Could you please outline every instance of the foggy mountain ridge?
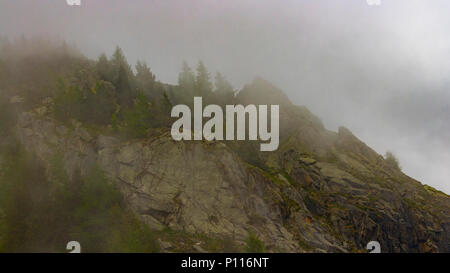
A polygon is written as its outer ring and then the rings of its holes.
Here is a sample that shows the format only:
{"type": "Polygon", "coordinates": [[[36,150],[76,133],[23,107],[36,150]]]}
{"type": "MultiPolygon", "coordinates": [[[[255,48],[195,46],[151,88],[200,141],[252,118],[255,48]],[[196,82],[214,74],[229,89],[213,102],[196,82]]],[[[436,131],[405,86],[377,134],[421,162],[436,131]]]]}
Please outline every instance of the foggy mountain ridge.
{"type": "Polygon", "coordinates": [[[450,74],[449,1],[426,2],[417,0],[382,1],[381,6],[368,6],[367,1],[297,0],[229,0],[153,1],[83,0],[81,6],[71,7],[63,1],[0,0],[0,252],[64,252],[68,240],[80,241],[84,252],[367,252],[367,243],[376,239],[384,252],[450,252],[450,168],[450,124],[450,74]],[[280,104],[280,136],[278,150],[262,153],[258,141],[175,141],[170,134],[172,107],[182,103],[193,109],[193,97],[202,97],[203,105],[258,104],[280,104]]]}
{"type": "Polygon", "coordinates": [[[0,67],[0,112],[2,140],[0,144],[0,207],[4,208],[0,218],[0,251],[39,252],[45,250],[59,252],[68,236],[80,239],[86,252],[159,252],[223,251],[276,252],[364,252],[366,244],[376,236],[386,252],[448,252],[449,196],[404,174],[394,153],[382,157],[343,126],[332,132],[306,107],[293,104],[281,88],[260,77],[247,84],[236,94],[231,84],[221,75],[212,76],[201,61],[194,69],[183,63],[177,84],[162,83],[145,63],[138,62],[133,71],[120,47],[111,54],[90,60],[65,43],[38,42],[25,38],[2,45],[0,67]],[[172,106],[180,104],[192,105],[194,96],[201,96],[206,104],[228,105],[233,104],[280,104],[280,146],[274,152],[261,152],[258,141],[174,141],[170,135],[172,106]],[[74,220],[56,221],[68,214],[74,220]],[[26,200],[26,206],[15,207],[20,200],[26,200]],[[200,242],[201,250],[192,246],[200,242]],[[34,224],[23,226],[23,220],[34,224]],[[31,234],[25,238],[16,234],[31,234]]]}
{"type": "MultiPolygon", "coordinates": [[[[353,106],[353,110],[359,108],[359,115],[352,115],[348,117],[346,122],[335,120],[331,122],[326,118],[321,117],[326,127],[333,131],[337,130],[339,126],[344,125],[353,131],[364,140],[371,139],[370,135],[381,128],[388,128],[391,135],[397,136],[406,133],[405,137],[409,140],[421,141],[421,147],[416,148],[416,154],[412,157],[418,157],[420,152],[427,156],[432,152],[436,152],[441,149],[437,146],[449,144],[450,134],[450,124],[444,120],[435,118],[446,115],[449,109],[450,96],[445,86],[435,87],[433,91],[423,92],[426,87],[414,86],[409,93],[400,92],[380,98],[365,97],[364,93],[352,93],[352,100],[356,102],[358,106],[353,106]],[[376,116],[388,116],[389,120],[379,124],[366,123],[363,121],[373,119],[374,112],[376,116]],[[377,101],[377,105],[370,105],[370,101],[377,101]],[[353,124],[361,124],[360,128],[351,126],[353,124]],[[390,127],[389,123],[395,123],[395,127],[390,127]],[[419,130],[415,128],[428,128],[425,130],[419,130]],[[423,144],[430,145],[429,150],[423,144]],[[436,96],[430,97],[430,92],[436,96]],[[359,118],[365,115],[365,119],[359,118]]],[[[332,78],[324,76],[322,82],[329,82],[328,100],[320,99],[322,104],[318,107],[322,109],[329,105],[326,111],[337,109],[335,104],[341,102],[340,95],[332,91],[335,83],[332,78]],[[328,105],[333,100],[334,104],[328,105]]],[[[51,47],[55,42],[47,37],[36,37],[30,40],[37,48],[41,48],[43,55],[51,54],[51,52],[46,53],[46,47],[51,47]]],[[[304,90],[296,95],[299,106],[304,105],[314,110],[318,102],[313,102],[309,105],[305,103],[307,97],[314,93],[314,90],[304,90]]],[[[401,147],[405,144],[394,144],[384,149],[378,147],[380,142],[375,140],[373,144],[369,141],[367,142],[383,155],[385,151],[394,151],[398,156],[398,151],[391,146],[397,146],[401,147]]],[[[69,47],[74,49],[73,53],[80,54],[77,44],[73,43],[69,47]]],[[[15,39],[3,38],[4,41],[19,41],[26,37],[23,36],[15,39]]],[[[426,171],[423,167],[416,167],[414,171],[421,170],[426,171]]],[[[428,185],[429,181],[418,178],[428,185]]],[[[356,72],[354,77],[358,78],[360,72],[356,72]]],[[[252,79],[257,79],[262,76],[255,75],[252,79]]],[[[428,174],[438,179],[439,175],[428,174]]],[[[55,44],[66,42],[61,40],[55,44]]],[[[174,70],[179,70],[180,64],[174,70]]],[[[135,66],[130,67],[135,72],[135,66]]],[[[152,70],[157,70],[157,67],[152,67],[152,70]]],[[[26,53],[33,55],[33,51],[26,53]]],[[[391,142],[397,138],[390,138],[391,142]]],[[[444,156],[449,160],[450,156],[444,156]]],[[[401,155],[399,160],[403,162],[401,155]]],[[[241,89],[235,88],[236,92],[241,89]]],[[[168,85],[173,86],[174,82],[168,85]]],[[[322,112],[319,108],[316,111],[322,112]]],[[[411,176],[415,176],[413,171],[411,176]]],[[[424,162],[416,162],[420,164],[424,162]]]]}

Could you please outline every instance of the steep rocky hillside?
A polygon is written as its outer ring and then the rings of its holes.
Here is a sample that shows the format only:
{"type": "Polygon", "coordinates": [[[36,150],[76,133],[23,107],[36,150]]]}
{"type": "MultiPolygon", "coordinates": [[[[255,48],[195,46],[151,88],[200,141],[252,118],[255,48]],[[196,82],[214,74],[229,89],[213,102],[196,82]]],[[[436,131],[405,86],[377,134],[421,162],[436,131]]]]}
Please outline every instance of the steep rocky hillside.
{"type": "MultiPolygon", "coordinates": [[[[48,113],[51,109],[51,102],[37,109],[20,114],[16,132],[22,144],[45,161],[57,154],[61,154],[67,174],[72,175],[77,171],[86,172],[95,164],[101,167],[122,192],[133,211],[154,230],[163,230],[168,227],[187,235],[203,234],[209,238],[232,240],[238,247],[244,245],[250,233],[254,234],[264,243],[266,251],[277,252],[365,252],[366,243],[373,240],[379,241],[383,252],[450,252],[450,200],[448,196],[409,177],[393,166],[345,128],[340,128],[337,133],[326,130],[319,120],[304,107],[293,105],[279,90],[262,80],[257,80],[238,93],[237,100],[243,104],[280,104],[280,146],[276,152],[259,152],[259,144],[250,142],[206,141],[173,142],[168,130],[152,130],[146,139],[124,140],[103,130],[96,130],[75,122],[70,126],[56,122],[48,113]]],[[[179,247],[180,241],[167,239],[160,241],[164,251],[218,251],[203,243],[179,247]]]]}

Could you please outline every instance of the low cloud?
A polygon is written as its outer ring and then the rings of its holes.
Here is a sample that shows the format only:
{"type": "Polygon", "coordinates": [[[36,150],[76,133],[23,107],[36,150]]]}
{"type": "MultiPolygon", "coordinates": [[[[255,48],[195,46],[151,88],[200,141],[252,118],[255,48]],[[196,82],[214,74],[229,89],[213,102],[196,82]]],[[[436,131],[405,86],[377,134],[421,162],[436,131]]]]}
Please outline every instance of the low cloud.
{"type": "Polygon", "coordinates": [[[334,1],[330,0],[288,0],[280,1],[258,0],[224,0],[156,1],[83,0],[81,6],[71,7],[62,0],[16,0],[0,2],[0,34],[10,37],[27,36],[48,36],[74,42],[87,56],[96,57],[102,52],[111,53],[117,45],[121,46],[132,64],[140,59],[147,62],[161,81],[175,83],[183,59],[193,64],[202,59],[212,72],[221,71],[238,88],[258,75],[264,77],[284,90],[294,103],[305,105],[321,118],[329,129],[335,130],[340,125],[346,126],[365,142],[382,154],[387,150],[394,151],[407,174],[450,194],[450,138],[449,111],[450,39],[447,32],[450,27],[450,2],[445,0],[428,1],[412,0],[384,1],[378,6],[369,6],[365,0],[334,1]]]}

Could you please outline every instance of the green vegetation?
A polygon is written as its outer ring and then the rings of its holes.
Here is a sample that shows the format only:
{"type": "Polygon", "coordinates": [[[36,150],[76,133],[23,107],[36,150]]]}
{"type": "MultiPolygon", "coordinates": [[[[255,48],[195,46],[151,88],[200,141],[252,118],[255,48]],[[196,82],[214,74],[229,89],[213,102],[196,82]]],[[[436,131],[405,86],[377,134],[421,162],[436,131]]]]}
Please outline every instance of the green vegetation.
{"type": "MultiPolygon", "coordinates": [[[[179,84],[175,86],[164,84],[158,81],[146,63],[137,61],[134,72],[121,49],[118,46],[109,58],[103,53],[97,60],[89,60],[76,50],[69,47],[65,43],[58,45],[48,42],[29,40],[25,39],[11,43],[1,43],[0,48],[0,70],[6,72],[1,76],[0,87],[6,98],[17,96],[23,97],[26,108],[34,108],[41,105],[44,99],[51,98],[52,103],[48,110],[53,113],[54,118],[65,123],[69,123],[75,120],[85,125],[97,125],[105,127],[109,126],[129,138],[140,138],[146,136],[148,129],[170,127],[171,123],[170,112],[173,104],[192,104],[194,95],[203,96],[205,103],[214,103],[222,105],[234,102],[234,90],[230,83],[218,72],[215,78],[215,84],[211,83],[210,74],[203,62],[199,61],[195,73],[185,61],[179,76],[179,84]],[[25,52],[34,52],[46,57],[31,57],[25,52]]],[[[0,111],[0,117],[9,111],[0,111]]]]}
{"type": "Polygon", "coordinates": [[[81,243],[83,252],[159,252],[159,246],[155,239],[155,235],[147,226],[143,224],[127,209],[120,193],[108,180],[100,169],[94,167],[85,175],[76,172],[73,178],[69,179],[61,163],[61,157],[57,156],[51,161],[50,174],[46,173],[43,163],[38,159],[27,153],[18,145],[3,155],[6,159],[1,167],[2,171],[0,178],[0,205],[2,209],[0,215],[0,252],[66,252],[65,247],[68,242],[74,240],[81,243]]]}
{"type": "Polygon", "coordinates": [[[401,170],[401,168],[399,164],[399,162],[397,158],[393,153],[388,151],[385,156],[386,163],[393,168],[397,170],[401,170]]]}
{"type": "Polygon", "coordinates": [[[433,194],[439,195],[443,197],[450,197],[447,194],[432,187],[427,185],[425,185],[423,186],[426,191],[433,194]]]}
{"type": "Polygon", "coordinates": [[[134,107],[125,110],[124,115],[122,130],[129,136],[133,137],[137,137],[137,138],[146,136],[147,130],[149,128],[152,121],[152,114],[150,110],[150,105],[146,97],[141,92],[135,100],[134,107]]]}
{"type": "Polygon", "coordinates": [[[249,231],[249,233],[248,237],[246,241],[246,249],[245,247],[246,252],[251,253],[264,253],[265,251],[265,247],[263,242],[251,231],[249,231]]]}
{"type": "Polygon", "coordinates": [[[9,134],[13,126],[14,126],[16,117],[15,118],[13,106],[4,99],[0,98],[0,137],[2,137],[3,138],[9,134]]]}
{"type": "Polygon", "coordinates": [[[235,244],[233,238],[226,237],[222,238],[212,237],[205,234],[199,233],[192,234],[184,231],[176,230],[167,227],[160,231],[156,231],[155,233],[160,240],[171,244],[170,251],[177,253],[194,252],[198,251],[192,247],[195,245],[200,247],[204,250],[210,252],[216,252],[235,253],[242,252],[239,246],[235,244]]]}
{"type": "Polygon", "coordinates": [[[411,209],[423,209],[424,206],[418,202],[414,200],[412,200],[408,198],[403,198],[404,203],[411,209]]]}
{"type": "Polygon", "coordinates": [[[59,77],[54,100],[53,109],[55,118],[59,120],[67,122],[73,119],[89,124],[90,123],[94,124],[107,125],[116,108],[116,99],[114,95],[114,86],[107,82],[98,80],[94,80],[91,82],[84,83],[78,82],[85,79],[85,73],[81,73],[80,78],[75,82],[70,83],[59,77]]]}
{"type": "MultiPolygon", "coordinates": [[[[220,104],[230,103],[234,98],[234,88],[219,72],[216,77],[216,85],[212,83],[206,66],[200,61],[195,72],[184,62],[177,86],[160,83],[146,63],[138,61],[133,71],[121,49],[117,47],[110,57],[103,54],[96,60],[90,60],[65,43],[59,45],[45,40],[30,40],[23,38],[13,42],[0,43],[0,88],[2,92],[0,100],[0,133],[3,139],[16,143],[11,133],[18,111],[45,108],[44,115],[50,114],[53,118],[71,127],[74,123],[81,123],[84,128],[91,129],[98,134],[118,134],[127,139],[147,137],[151,129],[166,128],[172,124],[170,113],[173,104],[192,104],[194,95],[201,95],[208,101],[220,104]],[[10,103],[10,98],[18,98],[15,104],[10,103]]],[[[64,169],[64,159],[61,154],[45,162],[26,152],[18,145],[0,143],[1,152],[0,197],[0,252],[33,252],[37,251],[64,252],[67,241],[75,240],[80,242],[84,252],[108,252],[115,251],[138,252],[151,252],[159,250],[153,231],[139,221],[126,207],[119,191],[110,183],[101,170],[94,168],[77,172],[70,178],[64,169]]],[[[225,241],[193,236],[205,243],[205,247],[214,251],[236,248],[225,241]]]]}
{"type": "MultiPolygon", "coordinates": [[[[184,62],[176,85],[164,84],[158,81],[146,63],[138,61],[134,70],[128,63],[121,49],[117,48],[110,57],[103,54],[96,60],[90,60],[64,44],[60,46],[20,42],[0,46],[0,252],[66,252],[66,243],[75,240],[81,243],[83,252],[204,252],[265,252],[265,244],[251,230],[244,245],[237,245],[235,238],[217,238],[210,234],[192,233],[167,228],[158,231],[152,230],[138,219],[127,207],[120,192],[98,167],[66,173],[65,155],[59,154],[44,161],[24,151],[12,135],[17,113],[32,110],[38,123],[53,117],[56,121],[58,142],[72,130],[60,129],[60,122],[68,127],[86,130],[93,136],[114,134],[124,140],[150,137],[166,130],[172,123],[170,116],[172,105],[181,103],[192,106],[194,95],[202,96],[205,104],[255,103],[260,99],[287,105],[280,90],[273,93],[274,87],[266,88],[266,83],[260,80],[244,88],[236,98],[233,88],[222,74],[216,73],[214,85],[206,66],[200,61],[194,70],[184,62]]],[[[309,235],[318,230],[334,243],[345,242],[349,251],[357,251],[365,247],[359,241],[375,224],[386,225],[384,215],[392,216],[395,210],[404,220],[415,219],[409,215],[405,218],[404,208],[410,208],[406,213],[418,213],[420,221],[432,223],[428,215],[441,219],[446,211],[435,198],[449,196],[428,186],[413,182],[421,190],[416,195],[401,183],[412,182],[401,175],[398,159],[388,151],[384,161],[376,154],[363,147],[354,151],[352,142],[336,149],[334,137],[330,132],[329,141],[314,138],[324,132],[321,123],[304,107],[282,107],[290,111],[286,116],[298,118],[290,129],[280,128],[285,137],[277,152],[269,156],[260,152],[258,143],[249,141],[231,141],[226,144],[248,167],[248,184],[274,209],[280,213],[281,221],[303,250],[316,250],[316,241],[309,235]],[[338,169],[327,176],[323,165],[327,162],[338,169]],[[355,176],[358,182],[341,175],[341,171],[355,176]],[[305,230],[300,233],[298,227],[304,224],[305,230]]],[[[250,210],[247,225],[262,228],[267,218],[250,210]]],[[[41,137],[33,125],[24,120],[20,132],[31,137],[41,137]]],[[[419,240],[427,239],[429,228],[421,224],[411,232],[419,240]]],[[[42,141],[49,146],[49,152],[65,148],[49,137],[42,141]]],[[[221,228],[219,215],[208,215],[207,223],[221,228]]],[[[213,144],[207,147],[212,151],[217,147],[213,144]]],[[[113,146],[115,154],[121,147],[113,146]]],[[[271,245],[270,251],[278,251],[271,245]]],[[[90,138],[84,142],[94,143],[90,138]]]]}

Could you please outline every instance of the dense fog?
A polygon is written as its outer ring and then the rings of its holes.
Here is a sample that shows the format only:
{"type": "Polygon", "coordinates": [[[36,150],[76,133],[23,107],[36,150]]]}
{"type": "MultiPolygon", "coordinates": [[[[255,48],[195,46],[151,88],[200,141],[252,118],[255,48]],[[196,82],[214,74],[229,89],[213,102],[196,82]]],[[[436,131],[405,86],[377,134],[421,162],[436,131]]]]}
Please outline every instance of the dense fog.
{"type": "Polygon", "coordinates": [[[328,129],[335,130],[341,125],[346,126],[358,137],[382,155],[389,150],[397,156],[404,173],[450,194],[450,106],[449,76],[450,68],[450,37],[448,33],[450,25],[450,3],[445,0],[420,1],[410,0],[382,1],[380,6],[369,6],[365,0],[328,1],[294,0],[273,1],[265,0],[221,0],[157,1],[81,0],[81,6],[68,6],[65,0],[0,0],[0,36],[13,40],[22,37],[45,37],[57,40],[65,40],[89,57],[96,58],[104,51],[109,57],[117,46],[121,47],[132,65],[138,60],[145,60],[159,81],[176,84],[183,59],[193,66],[201,59],[211,72],[221,71],[237,90],[257,76],[263,77],[282,89],[295,104],[304,105],[321,118],[328,129]]]}

